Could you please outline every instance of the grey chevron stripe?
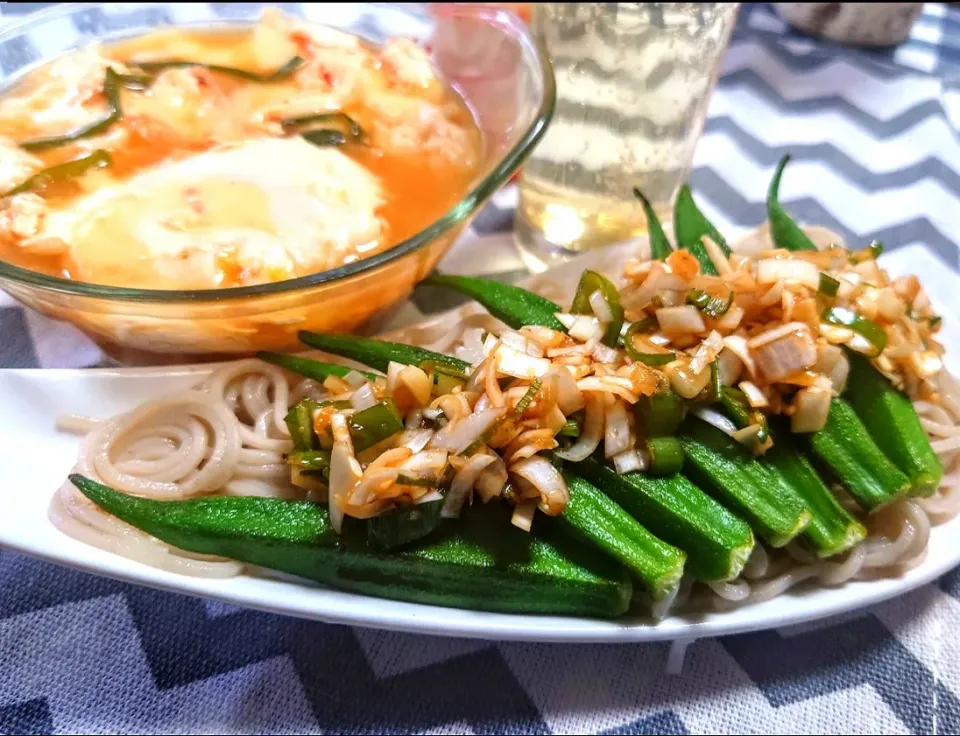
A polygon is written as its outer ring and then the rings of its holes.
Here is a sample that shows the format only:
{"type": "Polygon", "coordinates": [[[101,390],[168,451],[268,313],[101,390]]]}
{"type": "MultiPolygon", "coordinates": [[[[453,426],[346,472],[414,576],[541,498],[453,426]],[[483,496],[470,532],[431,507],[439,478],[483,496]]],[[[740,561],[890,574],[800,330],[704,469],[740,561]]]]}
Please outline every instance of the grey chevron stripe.
{"type": "MultiPolygon", "coordinates": [[[[837,219],[817,201],[810,198],[804,198],[799,200],[784,202],[785,207],[797,221],[817,224],[831,228],[841,235],[848,244],[866,243],[875,239],[883,242],[889,250],[913,242],[922,242],[955,271],[960,271],[960,248],[942,233],[926,217],[914,217],[900,224],[861,234],[855,233],[837,219]]],[[[766,206],[764,202],[749,202],[710,168],[701,167],[694,170],[691,177],[691,186],[695,194],[700,191],[732,221],[741,226],[751,227],[760,225],[766,218],[766,206]]]]}
{"type": "Polygon", "coordinates": [[[554,116],[554,125],[558,121],[566,121],[577,125],[602,127],[622,135],[639,133],[648,138],[659,138],[682,139],[689,133],[691,125],[690,121],[695,111],[703,102],[697,98],[683,111],[677,113],[678,124],[661,125],[646,117],[641,116],[631,117],[625,116],[620,109],[598,105],[585,105],[581,103],[564,100],[557,101],[554,116]]]}
{"type": "Polygon", "coordinates": [[[601,736],[612,736],[648,734],[653,735],[682,735],[689,734],[689,730],[680,718],[673,712],[669,710],[602,732],[601,736]]]}
{"type": "Polygon", "coordinates": [[[939,159],[930,156],[905,168],[883,173],[876,173],[867,169],[850,157],[842,150],[829,143],[815,144],[790,144],[782,146],[768,146],[741,128],[727,115],[708,119],[705,129],[705,133],[721,133],[734,140],[740,149],[756,162],[768,166],[775,164],[783,155],[788,154],[796,161],[814,161],[819,162],[840,173],[864,191],[873,192],[904,187],[926,179],[937,181],[946,189],[960,197],[960,172],[956,172],[939,159]]]}
{"type": "Polygon", "coordinates": [[[953,732],[960,724],[960,704],[955,696],[938,682],[936,676],[897,641],[874,615],[866,615],[847,622],[787,638],[773,631],[722,638],[722,643],[775,707],[868,683],[880,694],[884,701],[914,733],[953,732]],[[794,677],[798,670],[807,674],[794,677]]]}
{"type": "MultiPolygon", "coordinates": [[[[787,100],[754,70],[747,68],[723,76],[717,84],[724,89],[743,87],[765,100],[782,113],[819,114],[831,110],[837,111],[870,132],[874,139],[887,139],[901,134],[932,117],[947,118],[940,100],[925,100],[886,121],[879,119],[840,96],[833,95],[797,100],[787,100]]],[[[689,111],[682,113],[679,119],[685,121],[674,125],[660,125],[645,117],[625,117],[620,110],[608,106],[588,105],[560,100],[556,107],[554,120],[574,123],[579,125],[604,127],[620,134],[639,134],[652,138],[678,138],[687,134],[689,111]]],[[[690,106],[691,110],[700,104],[698,100],[690,106]]]]}
{"type": "Polygon", "coordinates": [[[836,110],[868,130],[873,138],[886,139],[900,134],[931,117],[940,117],[946,119],[942,104],[939,100],[926,100],[908,109],[888,120],[881,120],[837,95],[833,95],[797,100],[787,100],[753,69],[745,68],[732,73],[721,78],[718,84],[724,88],[743,86],[765,99],[777,108],[779,113],[821,114],[829,110],[836,110]]]}
{"type": "MultiPolygon", "coordinates": [[[[891,79],[922,72],[912,68],[906,69],[881,51],[872,51],[862,48],[852,49],[823,39],[816,39],[814,49],[807,53],[796,53],[783,44],[784,35],[748,27],[743,24],[738,24],[734,31],[731,44],[750,42],[760,45],[769,53],[794,72],[811,72],[841,60],[880,79],[891,79]]],[[[786,34],[790,38],[811,42],[810,37],[803,33],[786,34]]]]}
{"type": "Polygon", "coordinates": [[[959,567],[938,580],[937,584],[943,591],[957,599],[960,600],[960,569],[959,567]]]}
{"type": "MultiPolygon", "coordinates": [[[[761,43],[795,71],[812,71],[835,61],[839,58],[878,77],[886,79],[902,76],[906,73],[923,73],[919,70],[911,69],[907,72],[894,61],[892,52],[885,50],[877,50],[858,47],[853,49],[826,39],[813,39],[803,32],[790,28],[785,34],[753,27],[743,17],[733,33],[733,43],[748,40],[761,43]],[[795,54],[781,44],[785,38],[800,40],[816,43],[816,50],[807,54],[795,54]]],[[[763,6],[752,6],[755,12],[764,13],[763,6]]],[[[764,14],[779,17],[769,9],[764,14]]],[[[744,4],[741,9],[741,15],[748,6],[744,4]]]]}
{"type": "Polygon", "coordinates": [[[644,76],[640,76],[633,71],[619,68],[615,69],[605,69],[592,59],[585,59],[566,56],[558,54],[551,58],[556,69],[566,67],[573,69],[584,77],[606,82],[614,81],[622,85],[631,85],[643,88],[645,92],[655,91],[672,75],[679,71],[696,71],[703,65],[699,60],[695,63],[686,64],[680,63],[660,63],[644,76]]]}
{"type": "Polygon", "coordinates": [[[9,735],[50,733],[53,729],[53,721],[46,698],[37,698],[24,702],[0,707],[0,734],[9,735]]]}

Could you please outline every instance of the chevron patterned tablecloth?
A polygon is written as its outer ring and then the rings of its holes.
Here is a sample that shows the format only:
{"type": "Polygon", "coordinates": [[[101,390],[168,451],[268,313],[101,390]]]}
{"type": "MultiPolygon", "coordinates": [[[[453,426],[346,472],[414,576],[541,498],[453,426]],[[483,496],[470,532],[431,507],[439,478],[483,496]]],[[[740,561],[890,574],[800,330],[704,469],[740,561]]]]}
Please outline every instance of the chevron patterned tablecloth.
{"type": "MultiPolygon", "coordinates": [[[[114,582],[0,551],[0,734],[41,732],[524,733],[957,733],[960,729],[960,575],[957,571],[904,597],[846,617],[791,629],[694,642],[679,675],[664,674],[669,646],[562,646],[437,639],[318,624],[245,610],[114,582]]],[[[829,225],[857,243],[879,237],[896,257],[955,281],[960,263],[960,9],[927,4],[908,42],[893,51],[859,51],[817,41],[789,29],[767,5],[744,5],[697,153],[691,184],[717,227],[731,232],[755,226],[764,218],[763,195],[775,161],[787,150],[796,157],[782,197],[802,220],[829,225]]],[[[0,367],[85,367],[104,360],[93,345],[70,329],[23,310],[0,294],[0,367]]],[[[442,264],[446,270],[490,274],[509,281],[526,274],[510,239],[515,190],[501,191],[442,264]]],[[[405,320],[453,305],[425,289],[398,313],[405,320]]],[[[3,21],[47,3],[0,4],[3,21]]],[[[133,2],[108,12],[143,12],[133,2]]]]}

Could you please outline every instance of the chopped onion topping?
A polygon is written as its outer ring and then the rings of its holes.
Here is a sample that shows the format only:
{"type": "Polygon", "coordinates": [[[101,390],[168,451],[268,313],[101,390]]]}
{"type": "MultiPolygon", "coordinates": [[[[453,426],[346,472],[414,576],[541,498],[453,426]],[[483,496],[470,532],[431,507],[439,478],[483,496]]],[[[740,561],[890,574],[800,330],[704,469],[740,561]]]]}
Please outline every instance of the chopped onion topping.
{"type": "Polygon", "coordinates": [[[598,340],[603,337],[604,331],[603,325],[596,317],[587,315],[575,315],[564,313],[557,313],[555,316],[567,329],[568,334],[575,339],[583,341],[594,339],[598,340]]]}
{"type": "Polygon", "coordinates": [[[533,518],[535,514],[537,506],[535,503],[525,503],[516,506],[511,518],[511,524],[527,532],[531,531],[533,518]]]}
{"type": "Polygon", "coordinates": [[[732,386],[737,382],[742,372],[743,366],[743,362],[731,349],[725,348],[719,352],[716,360],[720,374],[720,379],[721,385],[728,386],[732,386]]]}
{"type": "Polygon", "coordinates": [[[354,370],[350,370],[343,378],[344,381],[354,388],[359,388],[368,382],[367,377],[354,370]]]}
{"type": "Polygon", "coordinates": [[[399,445],[407,447],[414,453],[418,453],[425,448],[430,441],[434,434],[433,430],[427,429],[408,429],[400,435],[399,445]]]}
{"type": "Polygon", "coordinates": [[[942,359],[933,351],[925,350],[911,353],[908,360],[912,369],[917,376],[922,379],[932,378],[940,373],[943,367],[942,359]]]}
{"type": "Polygon", "coordinates": [[[765,408],[769,407],[769,402],[760,388],[750,381],[744,381],[739,384],[740,390],[744,393],[750,406],[754,408],[765,408]]]}
{"type": "Polygon", "coordinates": [[[791,432],[796,433],[805,433],[818,431],[824,427],[828,417],[832,395],[831,390],[820,385],[815,385],[799,390],[794,401],[794,412],[791,417],[791,432]]]}
{"type": "Polygon", "coordinates": [[[441,510],[441,518],[459,518],[463,505],[473,488],[481,472],[494,461],[495,457],[490,455],[478,455],[471,457],[461,469],[456,473],[449,489],[443,506],[441,510]]]}
{"type": "Polygon", "coordinates": [[[575,444],[566,450],[557,450],[554,454],[562,459],[572,462],[581,462],[591,455],[597,448],[603,436],[604,429],[605,409],[602,396],[587,394],[585,398],[586,407],[584,424],[580,436],[575,444]]]}
{"type": "Polygon", "coordinates": [[[636,449],[630,448],[613,457],[613,462],[616,471],[620,476],[631,472],[646,470],[646,464],[644,459],[636,449]]]}
{"type": "Polygon", "coordinates": [[[410,478],[433,481],[440,483],[448,462],[448,452],[440,450],[420,451],[403,461],[398,467],[399,473],[410,478]]]}
{"type": "Polygon", "coordinates": [[[616,349],[608,347],[602,343],[597,343],[592,352],[592,355],[594,359],[601,363],[613,363],[617,362],[620,355],[616,349]]]}
{"type": "Polygon", "coordinates": [[[714,265],[721,276],[732,273],[732,268],[727,257],[716,243],[707,234],[701,237],[701,241],[711,261],[714,265]]]}
{"type": "Polygon", "coordinates": [[[443,500],[443,496],[437,489],[433,489],[413,501],[413,505],[417,505],[437,501],[443,500]]]}
{"type": "Polygon", "coordinates": [[[505,414],[505,407],[497,407],[474,413],[457,421],[452,421],[434,435],[429,445],[430,449],[440,449],[447,450],[455,454],[461,454],[464,450],[483,436],[505,414]]]}
{"type": "Polygon", "coordinates": [[[499,373],[518,378],[529,379],[539,378],[546,374],[551,368],[551,362],[544,358],[537,358],[521,352],[503,343],[497,351],[496,356],[496,366],[499,373]]]}
{"type": "Polygon", "coordinates": [[[591,293],[588,300],[595,316],[603,323],[610,323],[613,319],[613,315],[602,291],[599,288],[591,293]]]}
{"type": "Polygon", "coordinates": [[[508,478],[506,466],[502,458],[498,455],[489,455],[493,460],[490,464],[483,469],[476,481],[475,488],[481,499],[485,503],[501,494],[507,482],[508,478]]]}
{"type": "Polygon", "coordinates": [[[757,282],[764,285],[777,283],[782,281],[796,283],[817,290],[820,284],[820,272],[813,262],[796,259],[770,259],[766,258],[760,260],[757,265],[757,282]]]}
{"type": "Polygon", "coordinates": [[[353,407],[357,412],[375,405],[378,400],[370,383],[365,381],[353,394],[350,400],[353,407]]]}
{"type": "Polygon", "coordinates": [[[543,358],[543,352],[539,346],[535,343],[519,333],[511,331],[506,331],[499,336],[502,343],[530,356],[538,358],[543,358]]]}
{"type": "Polygon", "coordinates": [[[749,340],[747,344],[759,370],[768,381],[775,382],[793,374],[807,369],[817,362],[817,349],[809,328],[805,323],[792,322],[763,332],[749,340]]]}
{"type": "Polygon", "coordinates": [[[562,366],[554,366],[548,375],[554,376],[557,395],[557,404],[564,415],[570,415],[584,407],[584,398],[577,387],[577,383],[570,371],[562,366]]]}
{"type": "Polygon", "coordinates": [[[752,447],[762,429],[762,424],[755,423],[747,426],[734,432],[731,437],[741,444],[752,447]]]}
{"type": "Polygon", "coordinates": [[[328,508],[331,525],[337,535],[341,532],[344,514],[343,505],[358,483],[363,473],[359,464],[353,454],[353,447],[349,440],[349,434],[344,417],[339,414],[335,414],[331,422],[334,438],[341,437],[334,442],[331,454],[328,508]],[[345,433],[348,439],[342,439],[345,433]]]}
{"type": "Polygon", "coordinates": [[[728,336],[724,338],[724,346],[737,356],[746,368],[752,378],[756,378],[757,374],[757,369],[749,350],[746,339],[741,336],[728,336]]]}
{"type": "Polygon", "coordinates": [[[690,362],[689,369],[693,374],[699,374],[713,362],[723,348],[723,337],[716,331],[712,331],[705,340],[701,343],[690,362]]]}
{"type": "Polygon", "coordinates": [[[733,438],[738,429],[734,422],[725,415],[713,408],[704,406],[691,410],[693,414],[702,420],[722,431],[733,438]]]}
{"type": "Polygon", "coordinates": [[[666,366],[664,371],[670,381],[671,386],[682,398],[693,399],[706,387],[710,379],[710,371],[709,366],[696,375],[690,370],[689,365],[685,365],[681,362],[677,361],[666,366]]]}
{"type": "Polygon", "coordinates": [[[482,337],[484,331],[480,328],[469,328],[464,332],[463,343],[455,349],[455,356],[473,365],[481,361],[484,357],[482,337]]]}
{"type": "Polygon", "coordinates": [[[745,312],[740,306],[733,304],[727,312],[715,322],[716,327],[726,332],[735,330],[740,324],[744,316],[745,312]]]}
{"type": "Polygon", "coordinates": [[[629,417],[624,403],[614,400],[607,405],[605,413],[605,427],[604,450],[605,457],[611,458],[627,450],[633,443],[633,438],[630,430],[629,417]]]}
{"type": "Polygon", "coordinates": [[[705,331],[706,327],[700,312],[695,306],[689,305],[667,307],[656,309],[656,317],[662,331],[669,334],[693,334],[705,331]]]}
{"type": "Polygon", "coordinates": [[[510,472],[525,480],[539,491],[541,499],[539,506],[542,511],[551,516],[561,514],[569,500],[569,490],[562,476],[557,468],[544,457],[536,455],[518,462],[511,468],[510,472]]]}

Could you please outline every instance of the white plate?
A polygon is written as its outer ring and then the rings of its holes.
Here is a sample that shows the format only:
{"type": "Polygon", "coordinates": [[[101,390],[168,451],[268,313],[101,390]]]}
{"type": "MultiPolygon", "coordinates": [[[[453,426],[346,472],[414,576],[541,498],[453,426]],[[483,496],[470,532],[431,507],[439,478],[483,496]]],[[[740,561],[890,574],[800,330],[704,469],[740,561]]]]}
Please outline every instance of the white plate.
{"type": "MultiPolygon", "coordinates": [[[[960,517],[933,530],[925,562],[900,578],[851,583],[835,589],[809,588],[736,611],[693,618],[672,617],[656,625],[636,620],[609,621],[574,618],[494,614],[396,602],[324,589],[289,579],[247,576],[223,580],[199,579],[161,571],[85,545],[59,532],[48,519],[47,510],[52,496],[76,460],[78,438],[56,432],[55,417],[66,412],[105,417],[126,410],[145,400],[185,388],[210,370],[210,366],[169,369],[54,370],[0,370],[0,509],[0,545],[61,564],[127,581],[278,613],[336,623],[437,635],[507,640],[571,642],[614,642],[692,639],[777,627],[836,614],[896,596],[935,579],[960,563],[960,517]]],[[[563,266],[549,275],[564,281],[574,278],[584,266],[582,262],[563,266]]],[[[945,339],[957,346],[957,324],[945,325],[945,339]]],[[[627,252],[621,248],[607,253],[618,263],[627,252]]]]}

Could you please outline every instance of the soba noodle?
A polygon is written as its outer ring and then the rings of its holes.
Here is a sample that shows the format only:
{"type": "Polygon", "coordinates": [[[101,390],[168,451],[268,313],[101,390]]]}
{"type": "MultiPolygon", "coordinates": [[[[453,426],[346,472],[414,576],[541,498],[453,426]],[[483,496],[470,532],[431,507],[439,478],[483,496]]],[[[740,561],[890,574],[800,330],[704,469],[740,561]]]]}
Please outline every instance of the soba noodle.
{"type": "MultiPolygon", "coordinates": [[[[304,398],[323,398],[323,387],[252,358],[218,368],[198,386],[178,394],[146,403],[121,415],[103,421],[85,417],[63,417],[61,429],[86,433],[76,470],[125,492],[153,499],[181,499],[213,494],[274,496],[284,498],[309,498],[308,492],[291,485],[284,455],[293,448],[284,419],[288,407],[304,398]]],[[[652,608],[657,619],[672,609],[720,610],[770,600],[804,581],[835,587],[851,580],[898,575],[923,562],[931,528],[960,514],[960,383],[944,370],[940,373],[941,405],[919,400],[914,404],[946,472],[939,490],[930,498],[901,500],[867,519],[868,535],[862,543],[842,556],[820,561],[800,546],[771,550],[758,543],[737,580],[703,585],[684,579],[675,594],[652,608]]],[[[71,537],[156,567],[188,575],[222,577],[241,574],[244,564],[179,551],[99,510],[67,481],[57,492],[49,514],[56,525],[71,537]]],[[[406,330],[406,341],[437,351],[452,353],[460,346],[466,329],[478,327],[493,331],[499,323],[486,314],[467,307],[452,326],[450,320],[406,330]]],[[[831,239],[818,231],[818,241],[831,239]]]]}

